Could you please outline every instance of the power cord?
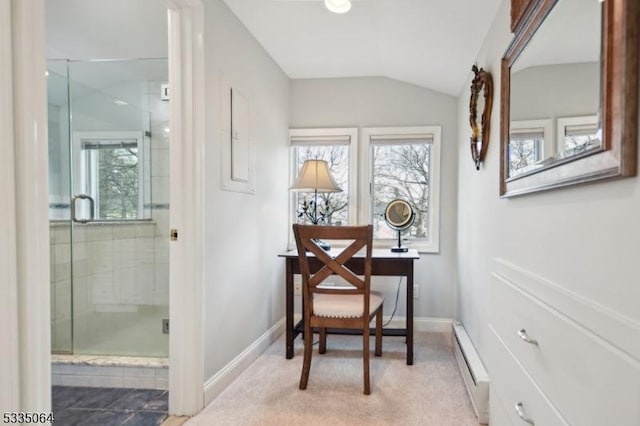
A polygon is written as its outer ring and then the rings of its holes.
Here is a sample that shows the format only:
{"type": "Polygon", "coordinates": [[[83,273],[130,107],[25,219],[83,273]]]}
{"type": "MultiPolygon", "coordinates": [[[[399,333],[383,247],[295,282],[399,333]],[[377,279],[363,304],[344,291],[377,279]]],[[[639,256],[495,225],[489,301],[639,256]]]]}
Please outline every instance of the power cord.
{"type": "Polygon", "coordinates": [[[383,328],[388,326],[390,324],[394,317],[397,310],[398,304],[400,287],[402,282],[402,277],[400,277],[399,280],[396,293],[396,297],[394,309],[391,315],[391,316],[387,322],[383,324],[383,328]]]}

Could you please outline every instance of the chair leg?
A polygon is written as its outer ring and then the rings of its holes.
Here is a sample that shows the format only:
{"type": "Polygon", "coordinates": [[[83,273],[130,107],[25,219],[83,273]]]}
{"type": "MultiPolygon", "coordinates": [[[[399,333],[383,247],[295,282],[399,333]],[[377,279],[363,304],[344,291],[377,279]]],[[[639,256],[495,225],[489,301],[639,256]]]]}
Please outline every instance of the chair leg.
{"type": "Polygon", "coordinates": [[[369,325],[368,322],[363,330],[363,359],[364,381],[364,394],[369,395],[370,393],[370,384],[369,363],[370,359],[369,358],[369,325]]]}
{"type": "Polygon", "coordinates": [[[382,354],[382,329],[383,309],[383,305],[381,305],[378,310],[376,317],[376,324],[375,347],[375,356],[380,357],[382,354]]]}
{"type": "Polygon", "coordinates": [[[305,332],[306,338],[304,342],[304,351],[303,366],[299,385],[299,389],[303,390],[306,389],[309,377],[312,354],[313,340],[313,336],[311,328],[308,319],[305,323],[305,332]]]}
{"type": "Polygon", "coordinates": [[[319,353],[322,354],[326,353],[326,330],[325,326],[320,328],[319,337],[319,353]]]}

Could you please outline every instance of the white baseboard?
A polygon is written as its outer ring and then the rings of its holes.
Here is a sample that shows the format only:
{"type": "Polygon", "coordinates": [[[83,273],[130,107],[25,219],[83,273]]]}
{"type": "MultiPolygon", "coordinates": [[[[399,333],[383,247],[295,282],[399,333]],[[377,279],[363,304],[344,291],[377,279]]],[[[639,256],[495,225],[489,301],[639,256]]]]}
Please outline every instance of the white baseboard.
{"type": "MultiPolygon", "coordinates": [[[[454,321],[453,319],[443,318],[414,317],[414,332],[431,332],[444,333],[448,335],[452,335],[452,328],[454,321]]],[[[404,327],[406,319],[405,317],[395,317],[387,327],[393,328],[395,327],[399,328],[404,327]]],[[[388,317],[384,317],[383,323],[386,323],[389,319],[388,317]]]]}
{"type": "Polygon", "coordinates": [[[285,319],[282,318],[266,332],[229,363],[204,383],[204,406],[208,405],[213,400],[228,386],[252,363],[285,331],[285,319]]]}
{"type": "Polygon", "coordinates": [[[453,331],[455,343],[453,346],[453,351],[461,373],[462,378],[474,410],[480,424],[489,424],[489,378],[488,373],[462,323],[458,322],[453,325],[453,331]]]}

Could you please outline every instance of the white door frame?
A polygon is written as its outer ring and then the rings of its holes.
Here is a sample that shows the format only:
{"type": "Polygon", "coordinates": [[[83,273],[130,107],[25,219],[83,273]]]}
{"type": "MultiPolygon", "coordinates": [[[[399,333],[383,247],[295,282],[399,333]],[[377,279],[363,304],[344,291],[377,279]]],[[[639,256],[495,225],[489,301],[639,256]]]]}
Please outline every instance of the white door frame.
{"type": "Polygon", "coordinates": [[[0,0],[0,20],[2,37],[0,43],[0,82],[3,98],[0,105],[0,130],[2,134],[2,175],[0,187],[6,203],[0,216],[8,236],[3,235],[0,247],[0,266],[2,278],[0,287],[2,319],[7,321],[7,333],[0,348],[3,383],[0,387],[0,411],[51,412],[50,314],[49,224],[48,217],[48,157],[45,60],[45,0],[0,0]],[[5,368],[11,370],[5,383],[5,368]],[[4,312],[6,303],[12,305],[4,312]],[[11,392],[7,399],[5,392],[11,392]]]}
{"type": "Polygon", "coordinates": [[[169,0],[169,53],[170,123],[170,227],[178,231],[178,240],[170,242],[170,327],[169,410],[172,415],[194,415],[204,407],[204,363],[203,312],[204,265],[203,261],[204,243],[204,157],[205,138],[204,35],[204,6],[201,0],[169,0]]]}
{"type": "Polygon", "coordinates": [[[4,333],[8,337],[7,343],[0,346],[0,384],[0,412],[16,411],[20,406],[20,376],[15,364],[19,359],[18,298],[16,240],[15,180],[14,167],[13,104],[11,10],[11,2],[3,0],[0,3],[0,92],[6,96],[0,96],[0,135],[0,153],[0,192],[8,203],[0,211],[0,221],[3,225],[2,231],[3,236],[0,240],[0,320],[4,326],[4,333]]]}
{"type": "MultiPolygon", "coordinates": [[[[45,47],[45,0],[0,0],[0,97],[0,150],[0,189],[8,202],[7,208],[0,210],[0,218],[5,226],[0,244],[0,317],[3,321],[5,337],[0,348],[0,408],[4,411],[50,412],[51,408],[50,280],[49,255],[47,101],[45,47]]],[[[204,365],[203,334],[203,233],[204,167],[204,8],[202,0],[167,0],[169,22],[169,59],[171,94],[170,195],[170,227],[178,229],[179,239],[170,243],[170,314],[171,322],[169,387],[170,391],[169,412],[178,415],[193,415],[203,408],[204,365]]]]}

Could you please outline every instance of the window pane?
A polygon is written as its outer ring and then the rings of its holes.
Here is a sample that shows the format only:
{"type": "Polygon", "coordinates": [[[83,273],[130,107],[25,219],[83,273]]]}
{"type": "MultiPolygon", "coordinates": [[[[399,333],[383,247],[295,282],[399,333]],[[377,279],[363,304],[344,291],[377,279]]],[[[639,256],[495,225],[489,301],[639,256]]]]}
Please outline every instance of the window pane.
{"type": "Polygon", "coordinates": [[[601,142],[598,133],[598,127],[596,123],[592,125],[568,125],[565,127],[563,147],[562,146],[564,156],[568,156],[582,153],[592,149],[600,148],[601,142]]]}
{"type": "Polygon", "coordinates": [[[541,160],[541,147],[543,143],[543,136],[541,135],[538,137],[512,137],[509,143],[509,176],[513,176],[517,174],[525,171],[531,166],[541,160]]]}
{"type": "Polygon", "coordinates": [[[336,182],[343,192],[333,193],[319,193],[315,201],[313,193],[294,193],[294,204],[296,208],[297,223],[310,223],[309,215],[313,215],[314,202],[317,201],[318,216],[325,218],[320,223],[331,225],[345,225],[349,223],[348,209],[349,193],[349,145],[303,145],[295,147],[297,160],[296,175],[298,175],[305,160],[310,159],[318,159],[327,161],[331,173],[336,182]]]}
{"type": "Polygon", "coordinates": [[[139,192],[139,172],[138,147],[119,148],[103,145],[98,148],[91,150],[91,155],[95,157],[96,161],[91,163],[97,165],[97,171],[94,175],[97,179],[97,199],[99,215],[99,219],[111,220],[134,219],[138,218],[139,192]]]}
{"type": "Polygon", "coordinates": [[[416,216],[414,223],[410,229],[403,232],[403,238],[429,238],[428,223],[428,215],[430,199],[430,183],[431,145],[425,143],[415,144],[372,145],[373,171],[372,205],[374,232],[374,238],[397,238],[397,232],[388,227],[384,220],[384,212],[388,203],[394,199],[400,198],[408,201],[412,206],[416,216]]]}

